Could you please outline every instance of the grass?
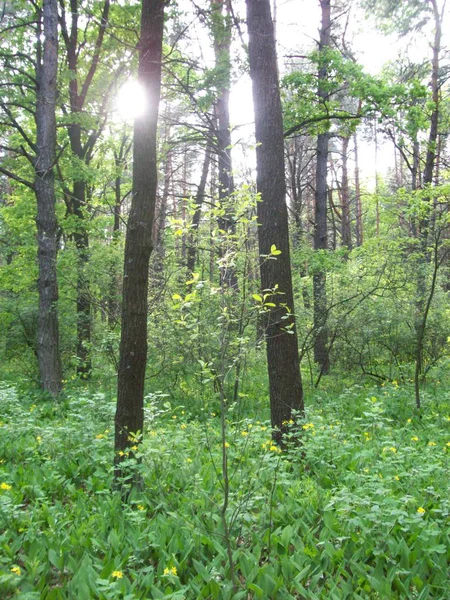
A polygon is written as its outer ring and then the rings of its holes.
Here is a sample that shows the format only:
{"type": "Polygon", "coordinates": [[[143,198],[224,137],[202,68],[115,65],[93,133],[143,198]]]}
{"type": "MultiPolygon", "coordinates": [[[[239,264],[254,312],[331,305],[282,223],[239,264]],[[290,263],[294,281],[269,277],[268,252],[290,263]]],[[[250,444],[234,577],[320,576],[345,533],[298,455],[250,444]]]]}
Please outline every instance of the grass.
{"type": "Polygon", "coordinates": [[[250,599],[442,599],[450,597],[448,570],[450,555],[449,531],[450,401],[448,393],[439,390],[425,397],[423,415],[414,413],[412,390],[392,385],[373,389],[355,386],[343,392],[321,392],[308,399],[308,412],[301,430],[301,444],[281,453],[271,443],[265,411],[254,407],[251,417],[232,409],[228,415],[227,450],[231,494],[226,512],[236,580],[232,585],[221,513],[223,506],[222,451],[219,415],[207,410],[200,419],[183,406],[171,407],[166,397],[149,396],[147,410],[148,431],[140,450],[144,490],[133,493],[126,505],[112,487],[114,401],[102,393],[74,387],[61,404],[35,399],[5,383],[0,389],[1,423],[0,431],[0,594],[1,598],[42,599],[250,599]]]}

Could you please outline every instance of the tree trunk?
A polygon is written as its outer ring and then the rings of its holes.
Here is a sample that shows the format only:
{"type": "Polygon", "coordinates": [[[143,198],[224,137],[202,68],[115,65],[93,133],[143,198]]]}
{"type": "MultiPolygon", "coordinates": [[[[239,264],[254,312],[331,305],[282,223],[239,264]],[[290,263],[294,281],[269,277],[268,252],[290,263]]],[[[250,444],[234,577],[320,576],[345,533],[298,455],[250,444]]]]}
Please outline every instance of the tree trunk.
{"type": "Polygon", "coordinates": [[[295,326],[295,318],[291,272],[284,158],[283,123],[277,69],[276,52],[269,0],[247,0],[247,18],[249,37],[249,59],[254,99],[257,170],[257,188],[261,201],[257,203],[259,252],[261,256],[261,286],[269,301],[277,305],[265,314],[265,328],[270,394],[271,419],[275,440],[281,442],[287,421],[293,418],[296,411],[302,413],[304,409],[302,384],[299,366],[298,344],[295,326]],[[274,245],[281,253],[270,259],[264,258],[271,254],[274,245]]]}
{"type": "MultiPolygon", "coordinates": [[[[84,43],[79,41],[79,26],[81,2],[77,0],[70,0],[70,30],[66,25],[64,3],[61,3],[62,11],[60,20],[62,29],[62,36],[65,42],[67,53],[67,65],[70,72],[69,91],[71,121],[68,127],[68,131],[71,151],[79,164],[89,165],[93,149],[101,129],[99,123],[83,143],[83,135],[84,131],[80,122],[89,89],[95,77],[100,58],[104,37],[108,23],[110,7],[110,0],[104,0],[91,62],[87,69],[86,75],[83,82],[79,82],[79,76],[78,69],[80,52],[84,43]]],[[[91,331],[92,327],[91,298],[86,270],[89,260],[89,236],[85,225],[86,193],[86,183],[84,173],[74,177],[72,191],[68,198],[68,212],[77,217],[78,222],[73,237],[78,255],[77,292],[76,306],[77,314],[77,373],[83,378],[89,378],[92,369],[91,358],[91,331]]]]}
{"type": "Polygon", "coordinates": [[[44,43],[43,62],[37,66],[37,81],[38,85],[36,119],[37,150],[34,186],[37,203],[37,231],[39,274],[38,282],[39,306],[37,341],[37,349],[40,377],[43,389],[55,396],[61,391],[62,374],[59,345],[59,329],[57,308],[58,292],[56,264],[57,258],[57,223],[55,211],[56,198],[54,184],[54,172],[56,140],[56,119],[55,115],[57,88],[58,50],[58,15],[57,0],[44,0],[43,7],[44,35],[44,43]]]}
{"type": "Polygon", "coordinates": [[[161,83],[161,65],[164,22],[164,0],[142,0],[141,30],[138,79],[145,91],[147,102],[146,113],[134,120],[133,177],[133,194],[127,229],[124,262],[124,276],[122,310],[122,324],[118,379],[118,395],[115,422],[115,451],[116,477],[122,474],[121,464],[125,450],[141,439],[144,423],[143,401],[147,352],[147,324],[149,259],[152,249],[152,229],[156,202],[157,180],[157,125],[161,83]],[[132,434],[138,436],[135,441],[130,438],[132,434]]]}
{"type": "Polygon", "coordinates": [[[217,127],[218,178],[219,186],[219,200],[224,214],[218,220],[219,228],[224,231],[224,248],[220,248],[221,258],[225,260],[221,266],[221,283],[232,289],[237,289],[237,279],[234,267],[226,262],[228,252],[234,245],[235,223],[232,208],[232,195],[234,191],[234,183],[232,169],[231,146],[231,131],[229,109],[231,62],[230,52],[232,33],[232,25],[228,0],[212,0],[212,10],[215,64],[219,79],[218,84],[218,94],[216,107],[217,127]],[[226,14],[222,13],[225,6],[226,14]]]}
{"type": "MultiPolygon", "coordinates": [[[[327,188],[328,158],[329,132],[318,134],[317,146],[315,205],[314,234],[314,250],[327,250],[327,216],[328,192],[327,188]]],[[[328,337],[326,328],[327,314],[326,276],[324,268],[315,270],[313,278],[314,312],[314,329],[316,334],[314,341],[314,359],[318,364],[322,373],[326,374],[329,370],[329,354],[327,346],[328,337]]],[[[320,0],[322,15],[322,21],[320,33],[319,53],[325,51],[330,45],[331,12],[330,0],[320,0]]],[[[326,82],[328,74],[325,59],[321,58],[318,73],[318,92],[319,102],[325,103],[328,97],[326,82]]]]}
{"type": "Polygon", "coordinates": [[[187,274],[190,279],[195,269],[197,254],[198,231],[201,215],[201,211],[204,198],[208,175],[211,156],[211,145],[209,141],[207,143],[201,176],[195,199],[195,209],[188,238],[187,257],[187,274]]]}
{"type": "Polygon", "coordinates": [[[348,172],[348,151],[350,138],[347,136],[342,138],[342,171],[341,192],[342,214],[342,244],[349,252],[352,248],[351,228],[350,205],[350,196],[348,172]]]}
{"type": "Polygon", "coordinates": [[[361,188],[360,183],[359,160],[357,135],[355,132],[354,137],[355,161],[355,185],[356,207],[356,243],[357,247],[362,246],[363,242],[363,233],[362,210],[361,188]]]}

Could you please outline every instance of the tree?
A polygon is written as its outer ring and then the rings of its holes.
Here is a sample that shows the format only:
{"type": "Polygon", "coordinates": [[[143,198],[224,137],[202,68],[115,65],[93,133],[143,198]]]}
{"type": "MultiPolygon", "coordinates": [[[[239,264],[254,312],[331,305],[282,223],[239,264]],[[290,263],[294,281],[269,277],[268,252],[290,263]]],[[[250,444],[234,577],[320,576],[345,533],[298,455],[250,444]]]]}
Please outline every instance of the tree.
{"type": "Polygon", "coordinates": [[[12,91],[8,94],[3,94],[1,104],[4,116],[2,126],[7,126],[13,133],[9,133],[11,139],[18,135],[21,141],[11,146],[1,146],[14,158],[25,158],[34,171],[34,182],[28,179],[24,167],[16,165],[15,172],[0,166],[1,173],[34,191],[37,203],[36,219],[38,252],[38,288],[39,306],[37,319],[36,354],[38,361],[40,381],[43,389],[55,396],[61,391],[62,375],[59,342],[59,328],[57,307],[58,291],[56,264],[57,260],[57,223],[55,211],[56,200],[54,170],[56,159],[56,109],[58,58],[58,20],[56,0],[45,0],[41,9],[35,5],[35,13],[22,12],[17,6],[19,14],[11,29],[16,31],[18,37],[7,47],[2,48],[1,54],[8,77],[1,86],[12,91]],[[34,118],[36,133],[31,131],[30,114],[34,118]],[[34,29],[31,38],[26,32],[31,23],[34,29]],[[34,67],[34,74],[30,67],[34,67]]]}
{"type": "Polygon", "coordinates": [[[144,419],[143,403],[147,352],[147,333],[148,281],[149,261],[152,248],[152,231],[156,201],[157,179],[157,125],[161,83],[162,44],[164,25],[164,0],[142,0],[138,79],[144,90],[147,103],[145,113],[135,119],[133,150],[133,183],[131,208],[127,226],[124,263],[124,275],[122,309],[122,324],[118,378],[118,395],[115,422],[115,459],[117,467],[116,474],[120,476],[123,451],[138,442],[143,433],[144,419]]]}
{"type": "Polygon", "coordinates": [[[257,209],[259,226],[258,231],[259,250],[262,261],[260,271],[263,294],[273,306],[265,315],[266,344],[269,380],[271,417],[274,439],[281,443],[286,422],[292,419],[294,414],[304,411],[302,383],[299,365],[298,345],[296,333],[290,256],[284,158],[283,123],[278,77],[274,32],[269,0],[247,0],[247,19],[249,38],[249,58],[255,113],[255,131],[257,147],[257,191],[260,196],[257,209]]]}
{"type": "MultiPolygon", "coordinates": [[[[327,222],[328,188],[327,184],[328,164],[328,148],[330,135],[328,130],[318,134],[317,142],[315,201],[314,236],[314,250],[325,251],[328,245],[327,222]]],[[[329,369],[329,352],[327,346],[328,335],[326,330],[327,310],[326,281],[326,274],[323,268],[317,268],[313,275],[314,317],[314,327],[316,332],[314,346],[314,359],[320,367],[322,373],[327,373],[329,369]]],[[[331,13],[330,0],[320,0],[322,15],[322,22],[320,32],[319,50],[318,93],[319,102],[326,103],[329,94],[327,88],[328,68],[327,51],[330,46],[331,32],[331,13]]]]}
{"type": "MultiPolygon", "coordinates": [[[[56,157],[56,107],[58,60],[58,15],[57,0],[43,0],[43,11],[44,45],[41,63],[40,56],[42,52],[38,52],[36,75],[37,93],[36,120],[36,150],[34,187],[37,203],[37,231],[39,274],[38,284],[39,304],[37,340],[37,352],[40,376],[43,388],[56,396],[61,390],[62,373],[59,346],[59,327],[57,310],[58,288],[56,268],[57,252],[57,221],[55,211],[56,199],[55,192],[54,169],[56,157]]],[[[39,39],[38,48],[41,43],[39,39]]]]}

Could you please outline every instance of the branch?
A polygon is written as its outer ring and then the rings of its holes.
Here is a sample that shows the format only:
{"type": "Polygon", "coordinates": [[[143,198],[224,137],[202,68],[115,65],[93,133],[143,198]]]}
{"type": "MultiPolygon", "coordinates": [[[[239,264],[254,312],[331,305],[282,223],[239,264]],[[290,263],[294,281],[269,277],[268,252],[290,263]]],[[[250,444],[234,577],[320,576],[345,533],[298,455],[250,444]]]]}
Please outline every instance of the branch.
{"type": "Polygon", "coordinates": [[[306,126],[314,123],[318,123],[329,120],[351,120],[360,119],[368,115],[365,114],[358,114],[356,115],[339,113],[339,114],[324,115],[311,118],[304,121],[290,128],[284,132],[284,137],[286,138],[299,131],[306,126]]]}
{"type": "Polygon", "coordinates": [[[108,20],[110,5],[110,0],[105,0],[97,38],[95,44],[95,49],[91,65],[89,71],[83,84],[79,99],[79,108],[82,109],[85,99],[98,66],[100,55],[102,45],[106,28],[108,24],[108,20]]]}
{"type": "Polygon", "coordinates": [[[0,166],[0,173],[1,173],[19,183],[20,183],[33,190],[35,189],[34,183],[32,183],[16,175],[10,171],[0,166]]]}
{"type": "Polygon", "coordinates": [[[36,144],[31,140],[17,121],[13,116],[11,112],[7,107],[3,101],[0,105],[4,111],[8,116],[10,120],[10,125],[14,127],[21,135],[31,149],[35,152],[37,151],[36,144]]]}

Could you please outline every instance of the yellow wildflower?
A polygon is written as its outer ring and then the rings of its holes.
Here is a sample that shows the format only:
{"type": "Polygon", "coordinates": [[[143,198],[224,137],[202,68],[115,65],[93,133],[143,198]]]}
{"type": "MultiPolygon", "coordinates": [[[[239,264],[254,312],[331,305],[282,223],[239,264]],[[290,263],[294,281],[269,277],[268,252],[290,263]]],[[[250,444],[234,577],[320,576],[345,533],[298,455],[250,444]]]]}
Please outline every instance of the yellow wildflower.
{"type": "Polygon", "coordinates": [[[176,576],[177,574],[177,570],[175,566],[172,566],[172,567],[164,569],[164,575],[172,575],[176,576]]]}
{"type": "MultiPolygon", "coordinates": [[[[303,429],[305,430],[314,429],[315,425],[312,423],[307,423],[303,425],[302,428],[303,429]]],[[[332,428],[331,424],[330,427],[331,428],[332,428]]]]}
{"type": "Polygon", "coordinates": [[[96,434],[96,439],[103,439],[105,437],[104,434],[98,434],[97,436],[96,434]]]}
{"type": "Polygon", "coordinates": [[[185,424],[181,424],[180,428],[183,430],[185,430],[187,427],[187,425],[185,424]]]}
{"type": "Polygon", "coordinates": [[[21,571],[20,567],[15,566],[10,569],[12,573],[13,573],[19,576],[21,575],[21,571]]]}
{"type": "Polygon", "coordinates": [[[430,441],[429,443],[428,441],[428,446],[435,446],[437,445],[436,442],[432,441],[430,441]]]}
{"type": "Polygon", "coordinates": [[[411,417],[410,419],[409,417],[407,420],[407,423],[411,423],[412,421],[411,417]]]}
{"type": "Polygon", "coordinates": [[[137,506],[138,510],[140,511],[144,511],[145,509],[144,505],[140,504],[138,505],[137,506]]]}
{"type": "Polygon", "coordinates": [[[419,441],[419,438],[417,436],[413,436],[411,439],[411,441],[415,442],[419,441]]]}
{"type": "Polygon", "coordinates": [[[399,481],[400,479],[401,478],[397,475],[395,475],[394,478],[394,480],[399,481]]]}
{"type": "Polygon", "coordinates": [[[188,458],[186,460],[187,463],[192,463],[192,459],[188,458]]]}
{"type": "Polygon", "coordinates": [[[248,431],[242,431],[241,433],[242,437],[243,435],[244,437],[249,435],[248,431]]]}
{"type": "Polygon", "coordinates": [[[0,489],[8,491],[12,489],[12,486],[4,482],[3,481],[0,485],[0,489]]]}
{"type": "Polygon", "coordinates": [[[450,442],[447,442],[446,445],[448,447],[450,447],[450,442]]]}
{"type": "Polygon", "coordinates": [[[269,449],[270,451],[280,453],[283,451],[278,447],[272,444],[269,449]]]}
{"type": "Polygon", "coordinates": [[[426,511],[423,507],[419,507],[417,510],[417,513],[420,514],[424,514],[426,511]]]}
{"type": "Polygon", "coordinates": [[[224,443],[225,448],[229,448],[230,446],[231,445],[227,442],[224,443]]]}
{"type": "Polygon", "coordinates": [[[174,419],[177,419],[177,417],[178,416],[174,415],[173,414],[172,419],[176,420],[174,419]]]}
{"type": "Polygon", "coordinates": [[[136,451],[138,450],[138,446],[137,445],[133,445],[132,447],[131,445],[131,450],[136,451]]]}
{"type": "Polygon", "coordinates": [[[123,572],[119,570],[117,570],[112,572],[112,577],[119,579],[123,578],[123,572]]]}
{"type": "Polygon", "coordinates": [[[43,442],[42,441],[42,437],[40,436],[36,436],[36,441],[39,443],[43,442]]]}

